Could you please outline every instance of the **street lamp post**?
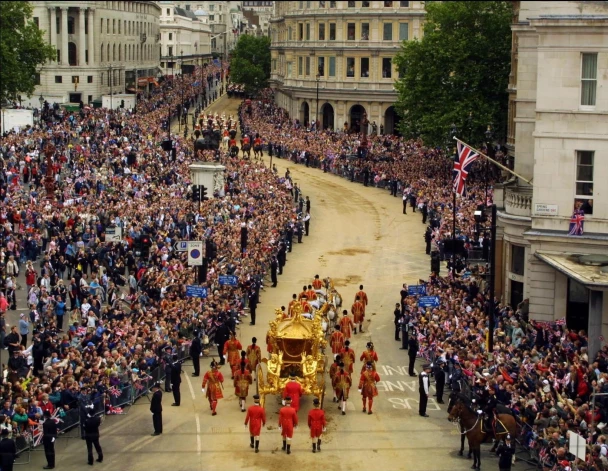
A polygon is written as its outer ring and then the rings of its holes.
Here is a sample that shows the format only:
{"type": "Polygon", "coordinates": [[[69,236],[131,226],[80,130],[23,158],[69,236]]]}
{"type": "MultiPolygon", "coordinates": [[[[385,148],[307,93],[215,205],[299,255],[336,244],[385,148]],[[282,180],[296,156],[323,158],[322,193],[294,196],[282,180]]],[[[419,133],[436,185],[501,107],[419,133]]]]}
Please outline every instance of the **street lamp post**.
{"type": "MultiPolygon", "coordinates": [[[[453,210],[452,233],[452,274],[454,278],[455,273],[456,261],[456,215],[457,211],[456,206],[456,190],[457,189],[453,188],[453,210]]],[[[453,139],[458,132],[456,125],[452,122],[450,133],[450,145],[453,145],[453,139]]],[[[454,154],[453,154],[452,160],[458,157],[454,154]]],[[[453,163],[451,167],[452,172],[453,174],[453,163]]]]}
{"type": "Polygon", "coordinates": [[[111,98],[110,107],[113,111],[114,107],[113,109],[113,67],[111,64],[109,67],[109,76],[110,94],[111,98]]]}
{"type": "MultiPolygon", "coordinates": [[[[171,123],[171,103],[169,99],[168,104],[168,113],[167,128],[170,139],[171,131],[170,127],[171,123]]],[[[169,64],[171,69],[171,73],[172,81],[174,80],[174,64],[173,62],[174,58],[171,54],[171,56],[169,56],[169,64]]]]}
{"type": "Polygon", "coordinates": [[[180,57],[182,72],[180,75],[181,85],[181,102],[178,119],[178,132],[181,132],[181,123],[184,110],[184,99],[183,95],[184,93],[183,72],[183,50],[181,50],[180,53],[180,57]]]}
{"type": "MultiPolygon", "coordinates": [[[[493,132],[490,124],[489,124],[485,133],[486,141],[487,152],[489,157],[494,158],[492,144],[491,142],[493,137],[493,132]]],[[[484,171],[485,185],[485,205],[489,204],[488,203],[488,194],[489,166],[489,162],[486,158],[484,163],[485,165],[484,171]]]]}
{"type": "Polygon", "coordinates": [[[318,128],[317,123],[320,123],[319,116],[319,84],[321,76],[320,73],[317,73],[316,78],[316,118],[315,116],[316,121],[315,126],[315,130],[318,131],[318,128]]]}

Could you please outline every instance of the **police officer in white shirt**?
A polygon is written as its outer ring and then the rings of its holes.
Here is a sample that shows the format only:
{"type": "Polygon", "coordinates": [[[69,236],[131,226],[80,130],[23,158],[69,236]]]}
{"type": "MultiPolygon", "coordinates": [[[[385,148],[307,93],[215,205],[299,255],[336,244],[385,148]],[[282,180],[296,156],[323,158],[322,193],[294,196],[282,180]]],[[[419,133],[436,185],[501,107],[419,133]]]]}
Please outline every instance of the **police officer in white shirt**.
{"type": "Polygon", "coordinates": [[[430,417],[426,413],[426,409],[429,395],[430,385],[430,381],[429,374],[432,368],[430,364],[424,364],[423,367],[423,372],[419,376],[419,415],[423,417],[430,417]]]}

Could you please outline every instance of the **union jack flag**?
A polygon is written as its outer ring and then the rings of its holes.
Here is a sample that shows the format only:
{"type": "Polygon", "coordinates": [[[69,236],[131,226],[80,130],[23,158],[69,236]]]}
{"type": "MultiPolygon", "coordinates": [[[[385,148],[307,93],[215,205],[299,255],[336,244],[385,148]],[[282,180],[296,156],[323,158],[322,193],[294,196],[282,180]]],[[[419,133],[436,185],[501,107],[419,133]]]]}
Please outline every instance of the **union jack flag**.
{"type": "Polygon", "coordinates": [[[465,184],[467,176],[473,162],[479,158],[479,154],[475,153],[471,148],[457,141],[458,158],[454,163],[454,191],[461,196],[465,193],[465,184]]]}
{"type": "Polygon", "coordinates": [[[584,212],[580,210],[575,210],[571,218],[569,228],[569,235],[579,236],[583,235],[584,219],[584,212]]]}
{"type": "Polygon", "coordinates": [[[108,390],[108,391],[111,395],[115,397],[119,397],[121,395],[121,391],[116,387],[113,387],[108,390]]]}

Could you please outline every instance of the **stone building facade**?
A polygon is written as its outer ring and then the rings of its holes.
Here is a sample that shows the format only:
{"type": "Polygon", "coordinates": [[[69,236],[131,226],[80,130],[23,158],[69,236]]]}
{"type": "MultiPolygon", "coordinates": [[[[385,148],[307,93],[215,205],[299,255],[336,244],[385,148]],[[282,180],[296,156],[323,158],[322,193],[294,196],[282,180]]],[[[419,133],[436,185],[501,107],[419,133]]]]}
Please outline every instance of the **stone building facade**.
{"type": "Polygon", "coordinates": [[[601,346],[600,334],[608,339],[608,183],[608,2],[514,2],[513,38],[508,137],[509,151],[514,160],[514,171],[533,182],[530,186],[518,178],[496,188],[495,200],[499,208],[499,281],[505,302],[515,304],[528,298],[531,319],[550,321],[565,318],[569,327],[590,332],[589,341],[591,353],[601,346]],[[583,236],[568,235],[569,225],[575,207],[585,211],[583,236]],[[580,255],[591,255],[591,262],[580,255]]]}
{"type": "Polygon", "coordinates": [[[393,84],[397,78],[397,70],[392,61],[402,42],[421,37],[425,11],[423,1],[286,1],[275,3],[275,12],[270,24],[272,65],[270,84],[276,91],[277,103],[290,112],[290,116],[304,123],[318,119],[323,128],[342,129],[345,125],[350,129],[358,129],[363,113],[386,132],[391,133],[396,128],[397,116],[393,105],[398,96],[393,84]]]}
{"type": "Polygon", "coordinates": [[[50,103],[90,103],[109,93],[123,93],[130,88],[134,90],[138,79],[153,79],[157,77],[160,54],[159,16],[161,10],[155,1],[82,1],[77,3],[68,1],[32,1],[34,22],[45,32],[45,40],[57,48],[57,60],[45,64],[41,70],[38,85],[29,100],[33,106],[41,106],[38,102],[40,95],[50,103]]]}

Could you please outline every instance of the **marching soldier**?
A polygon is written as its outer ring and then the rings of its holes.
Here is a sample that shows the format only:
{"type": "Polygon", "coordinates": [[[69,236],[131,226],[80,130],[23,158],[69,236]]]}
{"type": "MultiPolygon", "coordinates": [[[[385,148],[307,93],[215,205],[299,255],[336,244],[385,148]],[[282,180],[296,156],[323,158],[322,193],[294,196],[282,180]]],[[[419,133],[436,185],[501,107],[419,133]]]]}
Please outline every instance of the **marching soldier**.
{"type": "Polygon", "coordinates": [[[302,388],[299,382],[297,381],[295,373],[292,371],[290,374],[290,381],[286,384],[282,394],[283,398],[283,406],[287,401],[288,396],[291,402],[291,407],[295,410],[296,414],[299,410],[300,404],[300,399],[303,394],[302,388]]]}
{"type": "Polygon", "coordinates": [[[356,294],[355,297],[355,301],[356,301],[358,297],[363,306],[363,313],[365,316],[366,307],[368,304],[368,299],[367,295],[363,290],[363,285],[359,285],[359,290],[356,294]]]}
{"type": "MultiPolygon", "coordinates": [[[[340,355],[336,355],[334,361],[330,367],[329,374],[333,385],[333,380],[335,376],[339,371],[341,361],[341,357],[340,355]]],[[[334,393],[333,402],[337,402],[337,395],[335,394],[334,393]]]]}
{"type": "Polygon", "coordinates": [[[350,348],[350,341],[346,340],[344,344],[344,348],[341,350],[340,355],[344,364],[344,368],[349,375],[352,375],[354,369],[354,365],[356,358],[354,350],[350,348]]]}
{"type": "Polygon", "coordinates": [[[369,416],[372,413],[373,398],[378,395],[376,383],[381,380],[376,371],[373,370],[373,364],[369,362],[365,365],[365,370],[361,375],[358,390],[362,394],[363,406],[362,410],[365,414],[366,410],[369,416]],[[366,398],[368,407],[366,409],[366,398]]]}
{"type": "Polygon", "coordinates": [[[366,345],[367,350],[362,353],[360,360],[364,363],[362,369],[362,374],[365,370],[367,365],[371,363],[373,371],[376,371],[376,362],[378,362],[378,358],[377,354],[374,349],[374,346],[372,342],[368,342],[366,345]]]}
{"type": "Polygon", "coordinates": [[[423,417],[430,417],[426,413],[426,409],[429,395],[430,385],[430,381],[429,374],[432,368],[430,364],[424,364],[423,367],[423,372],[419,376],[419,415],[423,417]]]}
{"type": "Polygon", "coordinates": [[[314,408],[308,412],[308,424],[312,441],[312,453],[321,452],[321,438],[322,434],[326,429],[326,423],[325,412],[320,407],[320,400],[316,397],[313,401],[314,408]]]}
{"type": "Polygon", "coordinates": [[[284,405],[279,412],[279,428],[283,441],[282,450],[287,452],[287,454],[291,454],[291,441],[293,437],[293,433],[298,424],[298,419],[296,410],[291,405],[291,397],[285,397],[284,401],[284,405]]]}
{"type": "Polygon", "coordinates": [[[222,374],[219,372],[217,363],[212,360],[210,367],[211,369],[205,373],[202,385],[202,391],[208,399],[213,416],[217,415],[216,408],[219,399],[223,398],[223,394],[222,392],[224,379],[222,374]]]}
{"type": "Polygon", "coordinates": [[[241,407],[241,411],[245,413],[245,407],[246,399],[248,395],[248,389],[250,384],[252,384],[252,376],[250,372],[246,367],[246,361],[241,361],[239,369],[234,376],[234,380],[235,394],[239,399],[239,406],[241,407]]]}
{"type": "Polygon", "coordinates": [[[335,330],[332,334],[330,338],[330,345],[332,349],[332,352],[334,355],[339,353],[344,346],[344,341],[345,341],[343,333],[342,333],[339,325],[335,325],[335,330]]]}
{"type": "Polygon", "coordinates": [[[339,403],[339,407],[342,411],[342,415],[345,415],[346,402],[348,399],[350,388],[352,385],[352,379],[350,375],[344,369],[345,365],[341,361],[340,366],[339,364],[340,369],[333,378],[332,382],[332,386],[334,390],[334,393],[339,403]]]}
{"type": "Polygon", "coordinates": [[[259,444],[262,426],[265,426],[266,422],[266,418],[265,409],[260,406],[260,396],[256,394],[253,396],[254,404],[248,408],[245,420],[245,428],[249,423],[250,441],[250,447],[255,449],[255,453],[259,453],[259,444]]]}
{"type": "Polygon", "coordinates": [[[240,361],[240,352],[242,349],[240,342],[236,338],[234,333],[231,333],[229,340],[225,342],[223,350],[223,359],[231,365],[232,379],[234,379],[234,373],[238,370],[240,361]]]}
{"type": "Polygon", "coordinates": [[[357,329],[356,325],[359,324],[359,332],[363,334],[362,326],[365,314],[365,308],[358,295],[357,295],[353,304],[351,308],[351,311],[353,315],[355,327],[354,330],[354,334],[357,334],[357,329]]]}
{"type": "Polygon", "coordinates": [[[342,310],[343,317],[339,321],[340,329],[345,339],[350,339],[352,330],[355,326],[352,320],[349,316],[347,310],[342,310]]]}
{"type": "Polygon", "coordinates": [[[258,365],[261,361],[262,356],[261,354],[261,350],[257,344],[257,338],[253,336],[252,341],[252,345],[248,346],[246,352],[247,358],[249,362],[250,370],[254,375],[258,365]]]}

